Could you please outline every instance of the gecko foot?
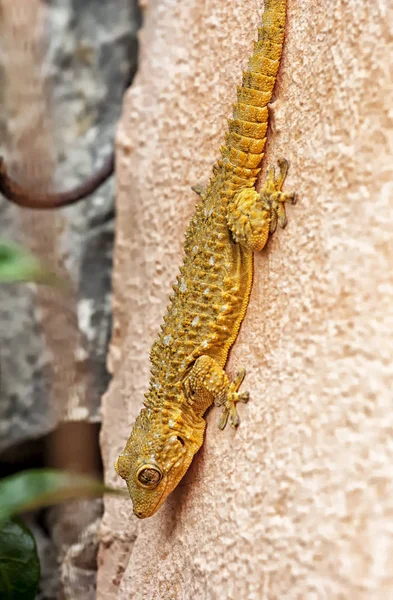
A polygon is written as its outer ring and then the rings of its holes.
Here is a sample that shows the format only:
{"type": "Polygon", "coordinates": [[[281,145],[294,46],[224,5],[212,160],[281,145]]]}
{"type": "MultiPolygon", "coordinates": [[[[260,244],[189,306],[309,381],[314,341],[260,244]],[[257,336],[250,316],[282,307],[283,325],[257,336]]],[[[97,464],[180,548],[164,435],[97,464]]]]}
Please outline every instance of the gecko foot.
{"type": "Polygon", "coordinates": [[[288,171],[288,160],[282,159],[278,161],[279,170],[277,175],[273,166],[268,168],[266,179],[259,193],[253,188],[244,188],[235,194],[228,205],[227,219],[228,225],[233,237],[234,241],[243,245],[254,252],[262,250],[265,246],[270,236],[276,229],[278,224],[284,228],[287,222],[285,210],[285,202],[295,203],[296,197],[294,193],[283,192],[282,188],[288,171]]]}
{"type": "Polygon", "coordinates": [[[296,194],[281,191],[288,172],[289,164],[286,159],[278,159],[279,172],[277,177],[273,166],[268,167],[267,176],[264,184],[260,191],[261,202],[266,206],[270,206],[270,233],[274,233],[278,225],[283,228],[286,226],[287,222],[285,207],[286,202],[296,203],[296,194]]]}
{"type": "Polygon", "coordinates": [[[229,417],[231,426],[235,428],[239,425],[240,421],[236,408],[236,403],[239,402],[246,403],[249,399],[249,392],[237,392],[245,376],[246,371],[243,369],[238,372],[234,379],[230,384],[226,393],[223,397],[219,398],[215,401],[215,406],[224,406],[223,411],[218,425],[219,429],[223,430],[228,422],[229,417]]]}

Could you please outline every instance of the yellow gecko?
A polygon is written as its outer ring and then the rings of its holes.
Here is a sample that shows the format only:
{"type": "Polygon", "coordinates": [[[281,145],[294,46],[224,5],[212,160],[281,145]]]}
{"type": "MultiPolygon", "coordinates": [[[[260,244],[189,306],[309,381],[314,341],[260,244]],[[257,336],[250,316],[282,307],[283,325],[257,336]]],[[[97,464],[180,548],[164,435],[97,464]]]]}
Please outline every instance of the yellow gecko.
{"type": "Polygon", "coordinates": [[[257,41],[239,87],[225,144],[221,149],[221,158],[213,169],[213,174],[206,190],[196,189],[201,197],[187,231],[183,262],[160,333],[151,350],[151,375],[149,391],[124,450],[116,460],[115,470],[126,481],[136,517],[143,518],[153,515],[185,474],[195,454],[202,445],[206,424],[203,415],[213,403],[223,409],[219,427],[224,428],[228,420],[234,428],[239,424],[236,403],[248,401],[248,393],[238,391],[245,374],[243,369],[230,381],[224,370],[228,353],[236,338],[247,308],[253,279],[253,253],[262,249],[278,224],[282,227],[286,226],[285,202],[295,202],[295,194],[281,192],[288,166],[285,160],[279,161],[279,173],[277,178],[273,168],[268,169],[266,180],[258,193],[255,188],[265,145],[268,122],[268,104],[271,99],[282,52],[286,15],[286,0],[265,0],[265,6],[257,41]]]}

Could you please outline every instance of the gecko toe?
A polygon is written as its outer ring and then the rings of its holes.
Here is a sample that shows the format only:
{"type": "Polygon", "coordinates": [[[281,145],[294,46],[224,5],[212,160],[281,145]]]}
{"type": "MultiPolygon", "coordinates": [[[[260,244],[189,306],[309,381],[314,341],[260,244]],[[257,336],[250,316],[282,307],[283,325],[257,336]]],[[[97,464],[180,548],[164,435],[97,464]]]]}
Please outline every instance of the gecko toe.
{"type": "Polygon", "coordinates": [[[218,426],[219,429],[222,430],[225,428],[228,420],[229,414],[229,410],[228,408],[224,408],[219,421],[218,426]]]}
{"type": "Polygon", "coordinates": [[[250,396],[249,392],[243,392],[238,395],[238,402],[246,403],[249,401],[250,397],[250,396]]]}

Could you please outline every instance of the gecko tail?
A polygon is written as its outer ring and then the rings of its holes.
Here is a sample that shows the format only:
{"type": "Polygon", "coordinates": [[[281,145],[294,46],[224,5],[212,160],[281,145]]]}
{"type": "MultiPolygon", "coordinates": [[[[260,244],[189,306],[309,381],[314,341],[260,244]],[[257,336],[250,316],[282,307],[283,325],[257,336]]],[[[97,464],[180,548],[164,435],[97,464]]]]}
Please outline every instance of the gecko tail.
{"type": "Polygon", "coordinates": [[[254,51],[243,74],[242,85],[237,87],[237,100],[233,107],[233,119],[229,120],[229,131],[226,136],[226,143],[221,149],[222,156],[227,168],[233,167],[233,182],[237,185],[253,185],[257,176],[265,147],[268,122],[268,104],[271,100],[282,53],[285,31],[286,9],[286,0],[265,0],[265,8],[263,13],[261,26],[258,30],[258,39],[254,44],[254,51]]]}

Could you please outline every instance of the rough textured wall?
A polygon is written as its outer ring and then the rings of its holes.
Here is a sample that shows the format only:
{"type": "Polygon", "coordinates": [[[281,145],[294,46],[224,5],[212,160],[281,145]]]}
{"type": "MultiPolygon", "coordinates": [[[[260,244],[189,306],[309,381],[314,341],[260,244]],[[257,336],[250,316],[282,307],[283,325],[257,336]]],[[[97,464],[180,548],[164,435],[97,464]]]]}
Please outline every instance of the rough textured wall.
{"type": "MultiPolygon", "coordinates": [[[[289,0],[287,36],[265,165],[283,154],[292,162],[286,188],[299,191],[299,205],[288,208],[289,224],[255,260],[255,279],[249,309],[228,365],[229,374],[246,365],[248,373],[243,387],[253,394],[248,405],[239,407],[242,421],[238,431],[218,431],[218,410],[208,413],[206,441],[181,485],[154,517],[140,523],[132,514],[131,501],[107,500],[100,557],[98,598],[127,600],[300,599],[376,599],[393,597],[393,445],[392,440],[393,330],[393,211],[393,75],[390,62],[393,50],[393,4],[388,0],[378,2],[289,0]]],[[[185,228],[196,200],[189,186],[207,179],[219,149],[241,71],[250,52],[263,2],[251,0],[151,0],[147,5],[139,76],[126,99],[118,141],[118,213],[115,267],[115,318],[110,364],[115,377],[105,398],[102,442],[108,482],[120,484],[112,467],[141,405],[148,381],[148,350],[157,331],[178,266],[185,228]]]]}

